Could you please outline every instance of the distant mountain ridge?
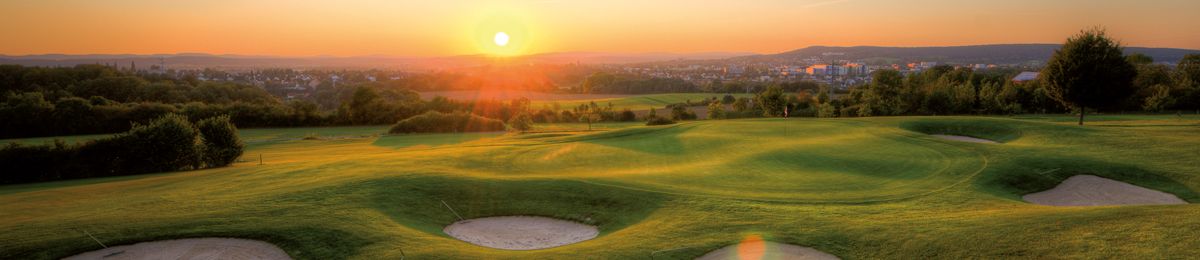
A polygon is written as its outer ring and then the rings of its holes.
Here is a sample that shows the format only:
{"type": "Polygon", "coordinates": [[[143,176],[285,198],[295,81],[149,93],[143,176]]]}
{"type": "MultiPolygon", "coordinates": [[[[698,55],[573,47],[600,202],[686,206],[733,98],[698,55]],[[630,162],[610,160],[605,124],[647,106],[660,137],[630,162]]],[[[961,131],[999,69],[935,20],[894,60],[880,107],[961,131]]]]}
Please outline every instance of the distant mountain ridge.
{"type": "MultiPolygon", "coordinates": [[[[1035,61],[1043,62],[1049,59],[1060,44],[996,44],[989,45],[954,46],[938,47],[894,47],[864,46],[844,47],[814,46],[776,54],[748,56],[736,58],[749,60],[764,59],[801,59],[813,57],[827,57],[831,59],[857,60],[876,59],[891,59],[900,62],[932,61],[962,64],[1020,64],[1035,61]],[[836,54],[830,56],[824,54],[836,54]]],[[[1125,47],[1126,54],[1139,53],[1150,56],[1157,62],[1164,62],[1175,63],[1182,59],[1185,54],[1200,53],[1200,50],[1168,48],[1125,47]]]]}
{"type": "Polygon", "coordinates": [[[437,57],[412,57],[379,55],[346,57],[328,56],[314,56],[298,57],[191,53],[165,54],[85,54],[81,55],[51,54],[14,56],[0,55],[0,64],[16,64],[30,66],[73,66],[79,64],[116,64],[122,67],[128,67],[132,63],[136,63],[141,69],[162,63],[171,68],[262,68],[267,67],[290,68],[359,68],[414,69],[419,70],[468,67],[492,64],[498,61],[513,64],[563,64],[572,63],[595,64],[613,64],[676,60],[720,59],[749,55],[754,53],[743,52],[657,53],[558,52],[509,57],[495,57],[484,55],[468,55],[437,57]]]}

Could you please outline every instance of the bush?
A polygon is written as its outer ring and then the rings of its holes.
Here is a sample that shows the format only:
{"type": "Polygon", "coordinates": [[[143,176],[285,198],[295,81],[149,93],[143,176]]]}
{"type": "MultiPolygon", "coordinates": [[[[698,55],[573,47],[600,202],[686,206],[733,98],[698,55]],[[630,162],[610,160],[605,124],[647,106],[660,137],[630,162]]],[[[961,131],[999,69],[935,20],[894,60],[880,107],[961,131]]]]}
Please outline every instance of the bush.
{"type": "Polygon", "coordinates": [[[203,148],[196,128],[185,117],[174,114],[168,114],[152,121],[145,125],[135,124],[129,132],[116,138],[124,149],[123,154],[128,154],[122,167],[124,171],[133,174],[181,170],[189,168],[200,168],[203,148]]]}
{"type": "Polygon", "coordinates": [[[647,126],[664,125],[675,124],[676,122],[670,119],[662,117],[654,117],[647,121],[647,126]]]}
{"type": "Polygon", "coordinates": [[[233,163],[236,159],[242,155],[244,146],[237,133],[237,128],[230,122],[230,118],[226,115],[210,118],[199,121],[195,126],[199,131],[203,144],[203,151],[202,160],[207,167],[221,167],[233,163]]]}
{"type": "Polygon", "coordinates": [[[691,111],[686,104],[674,104],[670,105],[671,111],[671,120],[693,120],[697,118],[694,112],[691,111]]]}
{"type": "Polygon", "coordinates": [[[505,125],[502,121],[479,116],[469,113],[460,111],[449,113],[445,113],[434,111],[430,111],[423,114],[411,117],[400,121],[391,127],[388,133],[439,133],[462,132],[476,132],[499,131],[505,130],[505,125]]]}
{"type": "Polygon", "coordinates": [[[509,119],[508,124],[513,130],[520,131],[527,131],[533,128],[533,121],[530,116],[526,113],[523,112],[509,119]]]}
{"type": "Polygon", "coordinates": [[[200,168],[205,165],[212,167],[228,165],[241,154],[242,144],[236,133],[236,128],[229,121],[228,117],[209,118],[193,126],[184,116],[169,114],[153,120],[147,124],[135,124],[130,131],[112,137],[95,140],[80,144],[69,145],[57,140],[54,145],[32,146],[9,144],[0,149],[0,164],[6,168],[0,182],[6,184],[36,182],[98,177],[130,175],[200,168]]]}
{"type": "Polygon", "coordinates": [[[626,107],[619,115],[617,119],[618,121],[625,122],[629,122],[636,121],[637,117],[635,113],[627,108],[626,107]]]}

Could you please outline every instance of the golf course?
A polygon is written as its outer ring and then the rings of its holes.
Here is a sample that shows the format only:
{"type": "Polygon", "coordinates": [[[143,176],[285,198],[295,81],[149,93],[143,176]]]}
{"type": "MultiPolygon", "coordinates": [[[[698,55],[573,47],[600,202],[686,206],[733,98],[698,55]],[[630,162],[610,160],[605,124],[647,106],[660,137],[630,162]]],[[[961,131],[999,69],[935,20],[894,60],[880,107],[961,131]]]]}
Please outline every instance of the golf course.
{"type": "MultiPolygon", "coordinates": [[[[1092,115],[1085,126],[1077,126],[1069,115],[818,118],[773,118],[689,121],[663,126],[645,126],[640,122],[595,124],[592,131],[580,123],[538,124],[524,133],[506,132],[388,135],[386,126],[241,129],[247,151],[229,167],[177,172],[0,186],[0,259],[57,259],[115,246],[176,239],[231,238],[260,241],[276,246],[293,259],[670,259],[720,258],[724,247],[750,243],[767,252],[789,250],[845,259],[915,259],[1082,258],[1161,259],[1190,258],[1200,254],[1200,205],[1200,177],[1200,117],[1189,115],[1092,115]],[[1051,206],[1028,202],[1023,196],[1050,190],[1074,176],[1108,180],[1179,199],[1172,205],[1051,206]],[[557,229],[578,231],[553,245],[498,244],[496,237],[473,237],[471,225],[553,219],[557,229]]],[[[30,138],[4,141],[39,145],[55,138],[30,138]]],[[[80,142],[98,136],[57,137],[80,142]]]]}

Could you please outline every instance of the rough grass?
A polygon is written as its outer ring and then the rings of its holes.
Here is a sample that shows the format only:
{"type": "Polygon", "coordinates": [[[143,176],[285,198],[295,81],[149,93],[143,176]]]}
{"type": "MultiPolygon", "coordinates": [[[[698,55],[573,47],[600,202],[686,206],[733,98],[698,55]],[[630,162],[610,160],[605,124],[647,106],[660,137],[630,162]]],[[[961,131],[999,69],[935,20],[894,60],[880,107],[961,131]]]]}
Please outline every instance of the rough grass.
{"type": "MultiPolygon", "coordinates": [[[[614,130],[521,135],[419,135],[298,140],[312,129],[293,129],[294,137],[251,147],[247,156],[264,155],[264,165],[249,161],[219,169],[0,187],[0,259],[53,259],[101,247],[81,232],[85,230],[111,246],[167,238],[218,236],[257,239],[275,243],[297,259],[398,259],[402,253],[411,259],[647,259],[690,259],[755,234],[768,240],[812,247],[846,259],[1081,258],[1170,259],[1200,254],[1200,207],[1194,205],[1049,208],[1020,201],[1021,194],[1046,189],[1073,174],[1093,174],[1168,192],[1192,202],[1199,202],[1200,132],[1193,122],[1141,124],[1125,119],[1135,127],[1074,126],[1068,121],[966,117],[896,117],[851,119],[772,119],[697,121],[657,127],[627,126],[614,130]],[[594,240],[545,250],[507,251],[475,246],[443,235],[440,228],[458,219],[439,202],[444,200],[465,218],[505,215],[547,216],[598,225],[603,233],[594,240]],[[1001,145],[980,145],[936,139],[906,128],[924,122],[990,125],[1019,132],[1001,145]]],[[[321,137],[345,135],[321,130],[321,137]]]]}

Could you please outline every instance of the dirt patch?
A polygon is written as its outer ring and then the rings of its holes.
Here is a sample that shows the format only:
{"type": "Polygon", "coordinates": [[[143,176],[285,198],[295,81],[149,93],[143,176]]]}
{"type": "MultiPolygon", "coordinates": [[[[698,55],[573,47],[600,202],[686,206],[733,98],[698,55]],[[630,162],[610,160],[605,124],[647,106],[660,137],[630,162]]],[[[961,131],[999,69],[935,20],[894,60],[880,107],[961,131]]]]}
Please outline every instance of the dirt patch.
{"type": "Polygon", "coordinates": [[[1171,194],[1145,188],[1122,182],[1091,175],[1076,175],[1067,179],[1054,188],[1046,191],[1028,194],[1023,196],[1024,200],[1036,204],[1056,206],[1093,206],[1116,205],[1153,205],[1176,204],[1186,204],[1187,202],[1171,194]]]}
{"type": "Polygon", "coordinates": [[[807,247],[773,242],[761,240],[749,240],[733,245],[727,246],[717,250],[708,253],[695,259],[697,260],[713,260],[736,259],[786,259],[809,260],[832,260],[841,259],[836,256],[807,247]]]}
{"type": "Polygon", "coordinates": [[[234,238],[191,238],[189,239],[182,239],[146,242],[129,245],[117,246],[84,253],[65,258],[69,260],[100,259],[108,260],[139,259],[227,259],[232,260],[273,259],[291,259],[283,250],[272,244],[260,241],[234,238]]]}
{"type": "Polygon", "coordinates": [[[966,136],[952,135],[947,135],[935,134],[931,136],[943,139],[957,141],[965,142],[980,143],[995,144],[998,142],[990,140],[966,136]]]}
{"type": "Polygon", "coordinates": [[[595,238],[599,232],[596,227],[565,220],[541,217],[525,216],[503,216],[472,219],[455,222],[444,229],[445,233],[458,239],[477,245],[486,247],[510,250],[531,250],[549,248],[572,244],[595,238]]]}

